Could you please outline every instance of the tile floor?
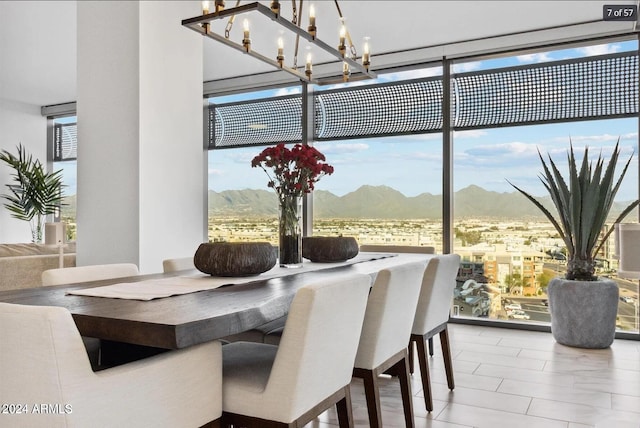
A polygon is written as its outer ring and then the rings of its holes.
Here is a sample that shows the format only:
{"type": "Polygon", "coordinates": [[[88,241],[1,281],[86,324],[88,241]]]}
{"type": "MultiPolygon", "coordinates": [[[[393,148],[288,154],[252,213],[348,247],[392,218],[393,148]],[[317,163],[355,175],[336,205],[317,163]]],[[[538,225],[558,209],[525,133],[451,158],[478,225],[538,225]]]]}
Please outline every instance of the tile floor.
{"type": "MultiPolygon", "coordinates": [[[[499,328],[449,324],[456,386],[453,392],[448,390],[438,341],[434,339],[435,353],[430,362],[434,397],[434,411],[428,414],[425,410],[419,372],[412,376],[412,390],[416,427],[451,428],[473,427],[484,428],[520,427],[525,428],[576,428],[593,427],[616,428],[640,428],[640,341],[616,340],[609,350],[586,350],[558,345],[549,333],[532,332],[499,328]]],[[[384,427],[405,427],[397,379],[384,378],[381,394],[384,427]]],[[[362,382],[355,379],[351,384],[354,419],[357,427],[369,427],[362,382]]],[[[306,427],[328,428],[338,425],[335,411],[329,410],[306,427]]]]}

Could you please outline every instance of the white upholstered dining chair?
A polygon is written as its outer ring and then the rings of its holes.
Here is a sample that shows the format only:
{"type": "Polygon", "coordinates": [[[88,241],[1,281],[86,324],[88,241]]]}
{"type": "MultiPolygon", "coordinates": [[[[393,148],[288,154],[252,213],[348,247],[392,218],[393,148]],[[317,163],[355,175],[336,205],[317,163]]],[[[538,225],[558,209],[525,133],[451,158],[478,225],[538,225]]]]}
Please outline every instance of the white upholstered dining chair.
{"type": "MultiPolygon", "coordinates": [[[[127,263],[119,264],[108,264],[61,268],[52,269],[44,271],[41,277],[43,286],[51,286],[91,281],[132,276],[139,275],[138,265],[127,263]]],[[[101,341],[97,338],[81,336],[92,366],[94,370],[100,369],[101,363],[101,341]]]]}
{"type": "Polygon", "coordinates": [[[448,386],[451,391],[455,388],[450,345],[447,328],[457,275],[460,264],[460,256],[455,254],[447,255],[436,255],[426,268],[411,334],[411,339],[409,344],[410,352],[410,370],[413,374],[413,347],[417,345],[417,352],[421,375],[425,405],[427,411],[433,411],[433,406],[428,361],[425,342],[439,333],[448,386]]]}
{"type": "Polygon", "coordinates": [[[181,350],[168,352],[145,359],[97,372],[93,372],[83,348],[81,337],[67,308],[23,305],[0,303],[0,341],[2,348],[0,355],[0,403],[20,403],[23,414],[1,415],[0,425],[15,427],[88,427],[93,426],[128,427],[199,427],[219,419],[222,412],[221,394],[222,390],[221,347],[219,342],[215,341],[181,350]]]}
{"type": "Polygon", "coordinates": [[[137,265],[130,263],[117,263],[115,264],[107,264],[62,268],[46,270],[42,274],[42,282],[43,286],[49,286],[101,280],[106,279],[119,278],[138,275],[139,271],[137,265]]]}
{"type": "Polygon", "coordinates": [[[411,387],[410,382],[407,345],[409,341],[417,303],[427,262],[424,262],[414,262],[381,270],[377,275],[368,299],[366,312],[353,371],[353,377],[363,378],[369,418],[369,426],[373,428],[382,427],[382,415],[378,387],[378,376],[385,373],[399,377],[406,427],[414,427],[411,387]]]}
{"type": "MultiPolygon", "coordinates": [[[[433,254],[434,254],[436,248],[429,246],[406,246],[384,245],[370,244],[372,245],[361,245],[358,251],[365,252],[396,253],[433,254]]],[[[284,319],[272,322],[259,327],[251,332],[255,331],[255,341],[261,341],[272,344],[278,344],[283,330],[285,317],[284,319]]]]}
{"type": "MultiPolygon", "coordinates": [[[[370,244],[360,245],[360,251],[365,252],[397,253],[424,254],[435,254],[435,248],[432,246],[408,246],[390,245],[370,244]]],[[[433,339],[428,339],[430,355],[433,355],[433,339]]],[[[414,357],[410,354],[410,358],[414,357]]]]}
{"type": "Polygon", "coordinates": [[[194,264],[194,260],[193,256],[189,257],[177,258],[164,259],[162,263],[163,265],[163,272],[166,273],[179,271],[186,270],[196,269],[194,264]]]}
{"type": "Polygon", "coordinates": [[[350,382],[372,278],[368,275],[354,274],[305,286],[298,290],[291,304],[287,320],[279,346],[250,342],[235,342],[223,346],[223,426],[248,427],[301,427],[336,403],[340,427],[354,426],[351,410],[350,382]]]}

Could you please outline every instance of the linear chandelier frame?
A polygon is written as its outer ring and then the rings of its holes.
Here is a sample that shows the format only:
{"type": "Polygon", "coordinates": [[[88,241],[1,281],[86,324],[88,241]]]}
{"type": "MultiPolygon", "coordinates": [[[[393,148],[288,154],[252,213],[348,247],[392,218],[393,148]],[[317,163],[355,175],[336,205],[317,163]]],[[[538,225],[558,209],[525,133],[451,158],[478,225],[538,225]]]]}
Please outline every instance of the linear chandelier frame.
{"type": "Polygon", "coordinates": [[[377,74],[358,62],[355,58],[343,53],[329,45],[279,14],[274,12],[268,7],[257,2],[241,5],[235,7],[182,20],[182,25],[202,35],[210,38],[251,56],[280,70],[290,73],[305,82],[316,84],[331,84],[345,81],[341,77],[339,81],[334,78],[316,78],[302,67],[294,68],[250,49],[245,44],[235,42],[224,36],[211,31],[209,22],[222,19],[229,17],[232,21],[235,16],[253,12],[257,12],[277,23],[288,30],[303,38],[308,42],[316,46],[345,64],[349,67],[350,73],[348,81],[372,79],[376,78],[377,74]],[[356,70],[357,74],[351,74],[352,70],[356,70]]]}

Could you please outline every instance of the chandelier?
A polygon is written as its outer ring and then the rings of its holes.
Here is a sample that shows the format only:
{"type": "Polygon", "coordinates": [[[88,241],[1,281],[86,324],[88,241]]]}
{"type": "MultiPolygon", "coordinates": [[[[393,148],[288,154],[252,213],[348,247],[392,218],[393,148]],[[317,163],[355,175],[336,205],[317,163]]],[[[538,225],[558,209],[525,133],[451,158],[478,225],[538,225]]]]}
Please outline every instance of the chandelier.
{"type": "Polygon", "coordinates": [[[364,39],[363,56],[359,57],[346,26],[338,1],[334,0],[338,16],[339,32],[335,36],[335,48],[319,38],[314,4],[310,5],[307,15],[307,28],[302,28],[303,0],[292,1],[291,19],[282,17],[280,1],[270,1],[270,8],[258,2],[241,5],[239,0],[234,8],[225,9],[225,0],[202,1],[202,15],[183,20],[182,25],[207,37],[222,43],[283,71],[287,72],[306,82],[317,84],[328,84],[376,78],[376,74],[370,70],[370,50],[368,39],[364,39]],[[319,77],[314,76],[313,64],[341,64],[342,68],[319,77]],[[306,60],[304,66],[298,64],[298,56],[301,46],[301,42],[305,43],[306,60]],[[238,15],[244,18],[241,33],[234,25],[238,15]],[[268,32],[257,37],[251,30],[257,27],[268,32]],[[292,53],[290,62],[285,54],[285,48],[292,53]],[[209,8],[213,2],[213,11],[209,8]]]}

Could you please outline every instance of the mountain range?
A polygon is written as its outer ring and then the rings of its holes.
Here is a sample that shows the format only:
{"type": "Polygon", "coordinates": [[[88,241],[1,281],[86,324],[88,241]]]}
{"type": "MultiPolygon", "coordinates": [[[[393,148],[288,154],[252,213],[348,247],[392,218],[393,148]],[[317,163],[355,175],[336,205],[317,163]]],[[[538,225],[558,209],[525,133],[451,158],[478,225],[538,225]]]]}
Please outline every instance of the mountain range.
{"type": "MultiPolygon", "coordinates": [[[[314,190],[314,216],[318,218],[437,219],[442,218],[442,196],[426,193],[411,197],[407,197],[400,192],[388,186],[376,186],[364,185],[354,191],[341,196],[322,190],[314,190]]],[[[486,190],[476,185],[471,185],[454,193],[454,214],[456,218],[465,218],[544,219],[543,215],[534,205],[518,192],[503,193],[486,190]]],[[[209,190],[208,208],[209,216],[253,217],[276,216],[278,212],[277,200],[274,191],[259,189],[217,191],[209,190]]],[[[63,207],[63,216],[75,215],[76,203],[76,196],[72,195],[64,199],[67,205],[63,207]]],[[[616,216],[630,202],[617,202],[612,208],[611,215],[616,216]]],[[[555,214],[549,197],[542,197],[538,199],[555,214]]]]}
{"type": "MultiPolygon", "coordinates": [[[[319,190],[314,191],[314,216],[318,218],[368,218],[391,219],[438,219],[442,217],[442,196],[426,193],[412,197],[408,197],[388,186],[375,186],[365,185],[352,192],[339,196],[327,191],[319,190]]],[[[454,215],[458,218],[520,218],[543,219],[543,215],[534,205],[518,192],[504,193],[488,191],[474,184],[456,192],[454,196],[454,215]]],[[[270,216],[277,215],[277,202],[275,192],[267,190],[244,189],[219,192],[209,190],[209,216],[270,216]]],[[[621,202],[615,204],[611,211],[612,216],[617,214],[629,204],[621,202]]],[[[549,197],[538,198],[551,212],[555,212],[549,197]]]]}

